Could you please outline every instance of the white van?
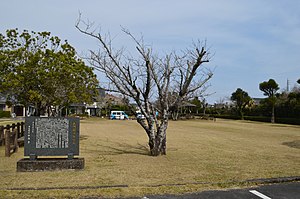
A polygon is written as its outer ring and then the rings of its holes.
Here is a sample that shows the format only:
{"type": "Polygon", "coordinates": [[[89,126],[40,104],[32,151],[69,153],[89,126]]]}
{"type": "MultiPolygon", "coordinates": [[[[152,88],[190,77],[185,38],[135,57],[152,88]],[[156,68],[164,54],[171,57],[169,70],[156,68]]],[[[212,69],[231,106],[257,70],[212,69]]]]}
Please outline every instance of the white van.
{"type": "Polygon", "coordinates": [[[144,120],[145,118],[145,116],[140,112],[142,111],[136,111],[136,117],[137,119],[141,119],[144,120]]]}
{"type": "Polygon", "coordinates": [[[120,120],[129,119],[128,115],[123,111],[111,111],[110,118],[110,119],[114,120],[115,119],[120,120]]]}

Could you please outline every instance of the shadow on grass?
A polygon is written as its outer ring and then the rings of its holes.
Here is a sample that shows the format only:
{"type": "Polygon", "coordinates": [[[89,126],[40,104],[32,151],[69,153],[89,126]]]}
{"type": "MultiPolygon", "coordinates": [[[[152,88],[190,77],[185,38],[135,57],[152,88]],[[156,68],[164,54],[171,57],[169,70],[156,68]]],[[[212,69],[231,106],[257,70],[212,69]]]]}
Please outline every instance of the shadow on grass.
{"type": "Polygon", "coordinates": [[[87,151],[99,154],[100,155],[114,155],[129,154],[146,155],[148,156],[149,155],[149,151],[146,145],[141,145],[143,144],[138,143],[135,145],[133,145],[125,143],[115,142],[106,140],[106,141],[101,140],[94,146],[98,149],[86,149],[86,151],[87,151]]]}
{"type": "Polygon", "coordinates": [[[292,148],[295,148],[300,149],[300,140],[293,140],[295,141],[287,142],[283,142],[282,144],[292,148]]]}

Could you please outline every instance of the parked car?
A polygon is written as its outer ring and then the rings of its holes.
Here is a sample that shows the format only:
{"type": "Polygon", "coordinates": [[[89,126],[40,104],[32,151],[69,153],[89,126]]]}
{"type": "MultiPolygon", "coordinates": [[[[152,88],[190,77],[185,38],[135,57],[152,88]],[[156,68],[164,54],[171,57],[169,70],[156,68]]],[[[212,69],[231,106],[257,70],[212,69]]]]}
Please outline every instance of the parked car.
{"type": "Polygon", "coordinates": [[[139,119],[145,119],[145,117],[140,111],[136,111],[136,118],[139,119]]]}
{"type": "Polygon", "coordinates": [[[118,120],[122,120],[129,119],[128,115],[123,111],[111,111],[110,118],[110,119],[114,120],[114,119],[118,120]]]}

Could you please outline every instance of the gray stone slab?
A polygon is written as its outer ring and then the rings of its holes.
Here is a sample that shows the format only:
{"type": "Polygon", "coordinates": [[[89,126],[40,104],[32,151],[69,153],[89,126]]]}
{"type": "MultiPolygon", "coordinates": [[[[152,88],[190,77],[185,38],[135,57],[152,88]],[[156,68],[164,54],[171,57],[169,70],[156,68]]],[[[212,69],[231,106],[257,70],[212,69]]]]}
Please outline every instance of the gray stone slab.
{"type": "Polygon", "coordinates": [[[79,118],[50,117],[49,118],[37,117],[27,117],[25,120],[25,129],[24,152],[24,156],[36,157],[39,156],[67,156],[71,157],[75,155],[79,155],[79,122],[80,124],[79,118]]]}
{"type": "Polygon", "coordinates": [[[20,172],[26,172],[43,171],[47,171],[64,170],[69,169],[80,170],[84,169],[85,162],[84,158],[64,159],[66,158],[48,158],[32,160],[28,159],[24,158],[26,159],[22,159],[17,162],[17,171],[20,172]]]}

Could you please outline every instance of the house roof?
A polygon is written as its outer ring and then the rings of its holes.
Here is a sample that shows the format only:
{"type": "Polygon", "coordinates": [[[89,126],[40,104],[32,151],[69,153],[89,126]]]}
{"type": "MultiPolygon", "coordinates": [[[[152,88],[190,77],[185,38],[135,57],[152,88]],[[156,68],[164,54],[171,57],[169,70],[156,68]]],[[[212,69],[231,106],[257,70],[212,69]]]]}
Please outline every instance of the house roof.
{"type": "Polygon", "coordinates": [[[188,102],[182,102],[182,104],[178,107],[196,107],[196,105],[188,102]]]}

